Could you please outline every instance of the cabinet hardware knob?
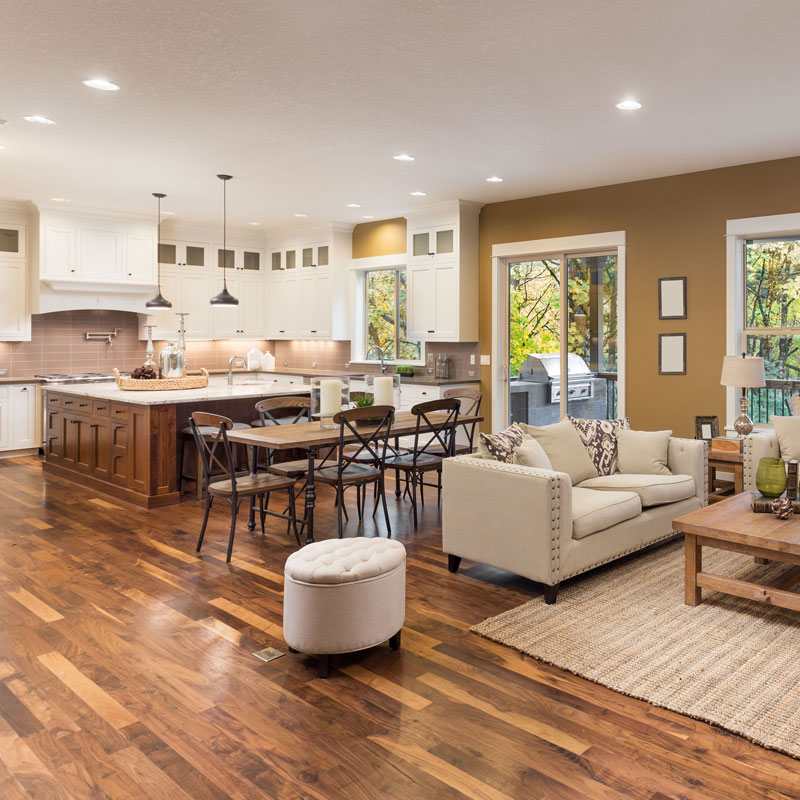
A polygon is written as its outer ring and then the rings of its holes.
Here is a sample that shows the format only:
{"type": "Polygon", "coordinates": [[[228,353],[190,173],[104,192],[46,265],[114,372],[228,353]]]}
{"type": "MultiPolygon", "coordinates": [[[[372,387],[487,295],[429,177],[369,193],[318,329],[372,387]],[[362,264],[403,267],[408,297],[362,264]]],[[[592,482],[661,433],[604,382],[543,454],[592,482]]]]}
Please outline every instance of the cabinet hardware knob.
{"type": "Polygon", "coordinates": [[[120,425],[115,425],[114,428],[115,431],[123,429],[126,426],[120,425]]]}
{"type": "Polygon", "coordinates": [[[430,256],[432,256],[437,255],[433,252],[428,252],[429,257],[430,256]]]}
{"type": "Polygon", "coordinates": [[[64,401],[64,405],[70,405],[74,403],[74,401],[64,401]]]}
{"type": "Polygon", "coordinates": [[[75,271],[75,269],[70,269],[70,272],[74,273],[75,271]]]}
{"type": "Polygon", "coordinates": [[[314,330],[309,331],[312,333],[318,333],[316,332],[318,331],[314,330]]]}
{"type": "Polygon", "coordinates": [[[113,456],[114,460],[118,459],[123,457],[123,455],[121,454],[117,454],[113,456]]]}
{"type": "Polygon", "coordinates": [[[106,407],[104,406],[98,406],[97,405],[96,410],[100,411],[101,410],[105,410],[106,407]]]}
{"type": "Polygon", "coordinates": [[[20,391],[25,392],[29,391],[27,387],[22,387],[20,390],[20,391]]]}
{"type": "Polygon", "coordinates": [[[93,428],[97,428],[100,426],[97,424],[92,424],[88,427],[93,428]]]}
{"type": "Polygon", "coordinates": [[[426,332],[431,333],[435,333],[435,330],[429,330],[426,332]]]}

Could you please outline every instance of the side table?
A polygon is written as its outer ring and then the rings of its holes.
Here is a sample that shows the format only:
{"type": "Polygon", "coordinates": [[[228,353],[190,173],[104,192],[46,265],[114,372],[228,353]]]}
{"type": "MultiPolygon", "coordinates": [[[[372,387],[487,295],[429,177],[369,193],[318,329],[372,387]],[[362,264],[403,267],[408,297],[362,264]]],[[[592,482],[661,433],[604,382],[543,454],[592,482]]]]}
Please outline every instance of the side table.
{"type": "Polygon", "coordinates": [[[709,504],[715,503],[733,495],[744,491],[743,480],[743,455],[740,453],[717,451],[709,448],[708,457],[708,498],[709,504]],[[724,480],[717,480],[716,476],[717,470],[734,474],[734,481],[724,480]]]}

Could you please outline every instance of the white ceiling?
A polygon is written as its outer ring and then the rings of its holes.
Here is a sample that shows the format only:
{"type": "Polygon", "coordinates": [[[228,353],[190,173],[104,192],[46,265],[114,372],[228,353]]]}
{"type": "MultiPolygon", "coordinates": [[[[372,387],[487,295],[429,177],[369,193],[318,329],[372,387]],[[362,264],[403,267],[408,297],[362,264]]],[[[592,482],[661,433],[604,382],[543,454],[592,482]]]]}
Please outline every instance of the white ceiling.
{"type": "Polygon", "coordinates": [[[153,208],[152,191],[167,192],[164,207],[176,212],[175,220],[219,221],[221,202],[217,172],[230,172],[229,207],[233,224],[257,221],[266,226],[332,220],[361,222],[364,213],[387,218],[417,204],[457,198],[487,202],[799,154],[800,4],[797,0],[410,0],[394,3],[377,0],[141,0],[125,2],[102,0],[0,0],[2,75],[0,145],[0,198],[45,201],[52,196],[66,196],[72,204],[146,213],[153,208]],[[81,80],[98,76],[121,84],[119,93],[84,88],[81,80]],[[644,103],[639,112],[619,112],[613,105],[629,95],[644,103]],[[56,119],[52,127],[23,122],[30,113],[56,119]],[[390,158],[397,152],[412,152],[417,161],[403,164],[390,158]],[[506,178],[502,184],[485,182],[493,173],[506,178]],[[408,196],[414,189],[428,192],[424,199],[408,196]],[[346,209],[347,202],[362,202],[362,209],[346,209]]]}

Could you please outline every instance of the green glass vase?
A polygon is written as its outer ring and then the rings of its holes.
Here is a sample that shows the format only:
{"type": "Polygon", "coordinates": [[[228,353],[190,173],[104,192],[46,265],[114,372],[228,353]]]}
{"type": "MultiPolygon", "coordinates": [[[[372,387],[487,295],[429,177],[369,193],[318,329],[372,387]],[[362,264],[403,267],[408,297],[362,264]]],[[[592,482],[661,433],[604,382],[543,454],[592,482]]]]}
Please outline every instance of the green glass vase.
{"type": "Polygon", "coordinates": [[[763,457],[759,463],[756,476],[756,486],[758,490],[764,497],[771,498],[775,498],[781,496],[786,488],[786,468],[783,459],[776,457],[763,457]]]}

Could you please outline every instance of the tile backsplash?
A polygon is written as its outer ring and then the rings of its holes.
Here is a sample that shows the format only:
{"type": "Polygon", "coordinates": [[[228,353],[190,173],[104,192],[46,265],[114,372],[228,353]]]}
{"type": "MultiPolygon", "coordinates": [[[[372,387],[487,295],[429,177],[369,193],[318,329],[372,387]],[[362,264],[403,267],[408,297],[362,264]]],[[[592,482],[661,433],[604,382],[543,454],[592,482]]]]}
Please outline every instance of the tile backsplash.
{"type": "MultiPolygon", "coordinates": [[[[110,372],[113,367],[128,371],[141,364],[145,356],[145,343],[138,338],[139,323],[137,314],[126,312],[88,310],[60,312],[32,316],[32,336],[30,342],[0,342],[0,368],[7,368],[9,377],[29,377],[36,374],[78,372],[110,372]],[[110,332],[118,330],[111,343],[86,341],[86,332],[110,332]]],[[[276,368],[310,369],[314,363],[318,369],[345,370],[351,354],[350,341],[188,341],[187,346],[187,360],[189,368],[225,369],[231,354],[245,355],[256,344],[262,351],[269,349],[276,355],[276,368]]],[[[467,379],[471,370],[478,376],[479,366],[469,364],[471,354],[478,362],[478,343],[433,343],[428,346],[428,353],[446,352],[452,357],[451,378],[467,379]]],[[[354,372],[377,371],[377,366],[352,365],[349,369],[354,372]]],[[[167,342],[157,341],[155,345],[156,354],[167,342]]],[[[416,372],[425,374],[425,368],[417,367],[416,372]]]]}

